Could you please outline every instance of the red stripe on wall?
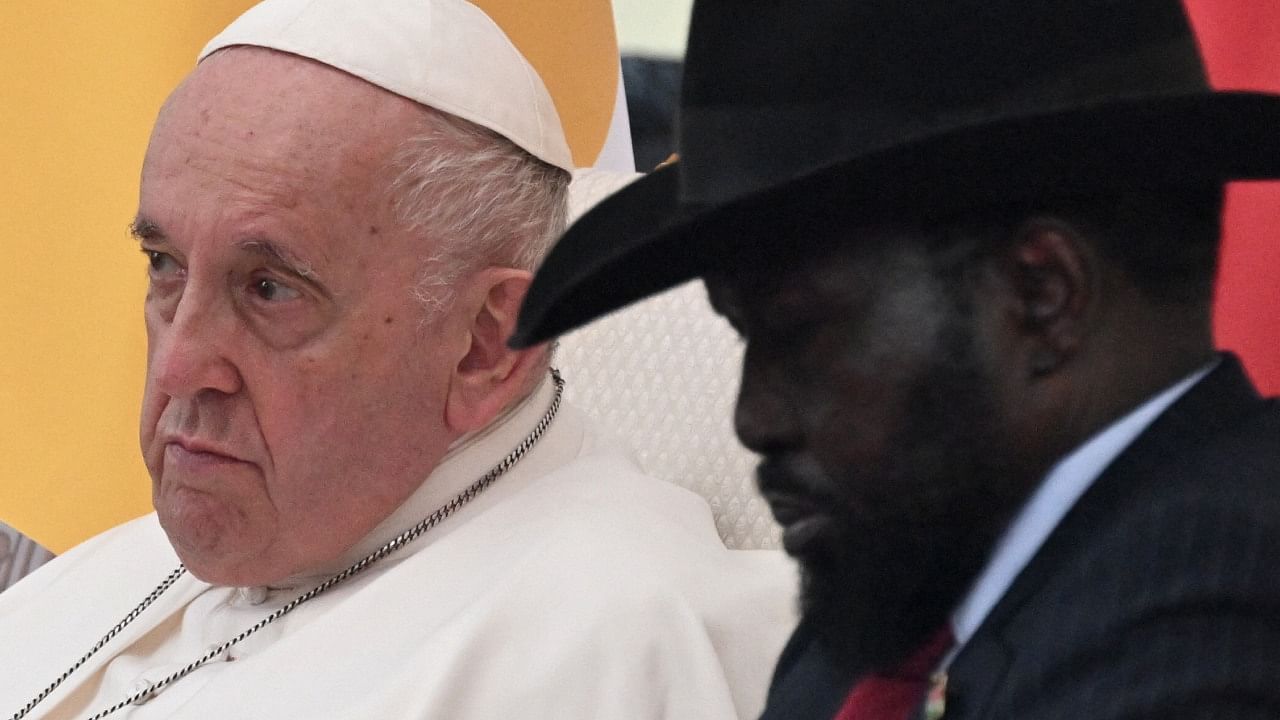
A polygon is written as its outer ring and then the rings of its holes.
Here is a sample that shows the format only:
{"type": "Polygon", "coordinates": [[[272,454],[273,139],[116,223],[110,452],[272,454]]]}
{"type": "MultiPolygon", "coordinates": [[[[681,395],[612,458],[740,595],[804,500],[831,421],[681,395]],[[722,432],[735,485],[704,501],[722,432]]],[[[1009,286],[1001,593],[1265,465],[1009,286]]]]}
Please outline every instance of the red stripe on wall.
{"type": "MultiPolygon", "coordinates": [[[[1214,312],[1215,334],[1219,346],[1240,353],[1252,378],[1266,394],[1280,394],[1280,182],[1233,183],[1228,189],[1223,225],[1223,250],[1214,312]]],[[[1212,86],[1221,90],[1260,90],[1280,93],[1280,5],[1269,0],[1183,0],[1200,43],[1212,86]]]]}

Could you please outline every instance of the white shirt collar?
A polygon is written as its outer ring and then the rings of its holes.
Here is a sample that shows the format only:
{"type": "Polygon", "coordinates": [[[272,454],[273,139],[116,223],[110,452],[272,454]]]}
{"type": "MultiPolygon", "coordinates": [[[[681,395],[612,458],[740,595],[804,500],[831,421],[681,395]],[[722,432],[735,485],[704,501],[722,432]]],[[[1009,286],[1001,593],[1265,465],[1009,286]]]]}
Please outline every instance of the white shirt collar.
{"type": "Polygon", "coordinates": [[[1156,395],[1100,432],[1056,464],[1017,515],[998,542],[988,563],[952,615],[952,624],[956,642],[954,648],[944,663],[945,667],[971,638],[997,603],[1068,512],[1111,462],[1164,411],[1217,365],[1215,360],[1156,395]]]}

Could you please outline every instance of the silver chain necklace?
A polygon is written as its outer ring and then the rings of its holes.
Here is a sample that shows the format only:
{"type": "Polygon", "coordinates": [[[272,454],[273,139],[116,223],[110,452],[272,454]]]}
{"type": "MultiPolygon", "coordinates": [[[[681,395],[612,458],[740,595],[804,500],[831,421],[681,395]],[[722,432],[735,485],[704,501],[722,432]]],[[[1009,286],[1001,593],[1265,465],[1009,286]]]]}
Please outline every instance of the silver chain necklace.
{"type": "MultiPolygon", "coordinates": [[[[506,456],[483,476],[430,515],[338,574],[299,596],[231,639],[221,644],[174,673],[94,715],[87,720],[100,720],[129,705],[138,703],[184,677],[268,625],[328,590],[357,575],[373,564],[405,546],[450,516],[477,496],[527,454],[543,435],[558,412],[563,392],[564,382],[558,371],[554,368],[550,370],[555,386],[555,392],[548,409],[529,434],[506,456]]],[[[21,720],[161,596],[187,571],[181,563],[145,598],[66,671],[15,714],[10,720],[21,720]]]]}

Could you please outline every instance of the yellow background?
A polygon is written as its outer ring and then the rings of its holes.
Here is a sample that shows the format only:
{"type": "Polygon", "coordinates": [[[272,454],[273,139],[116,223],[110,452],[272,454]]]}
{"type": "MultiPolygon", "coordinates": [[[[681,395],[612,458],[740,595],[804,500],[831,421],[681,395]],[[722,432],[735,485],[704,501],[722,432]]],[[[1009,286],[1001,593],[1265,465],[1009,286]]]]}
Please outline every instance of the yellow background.
{"type": "MultiPolygon", "coordinates": [[[[141,300],[145,290],[145,265],[126,229],[135,209],[138,175],[151,123],[165,96],[190,69],[202,44],[251,4],[250,0],[78,0],[74,3],[9,1],[0,8],[0,206],[5,248],[0,272],[0,518],[57,553],[117,523],[150,511],[149,480],[137,448],[137,416],[143,379],[145,340],[141,320],[141,300]]],[[[579,79],[548,78],[579,162],[588,165],[603,143],[614,101],[618,68],[612,15],[607,0],[478,0],[544,74],[568,72],[579,79]]]]}
{"type": "Polygon", "coordinates": [[[603,146],[612,120],[619,76],[618,54],[612,10],[609,0],[470,0],[484,11],[503,29],[538,72],[554,99],[577,167],[593,166],[603,146]]]}
{"type": "Polygon", "coordinates": [[[96,532],[150,509],[149,480],[137,448],[137,417],[144,369],[144,343],[140,305],[145,288],[145,266],[126,230],[135,210],[139,169],[151,123],[166,94],[192,66],[197,51],[210,36],[251,4],[248,0],[127,0],[78,0],[74,2],[6,2],[0,13],[0,187],[5,251],[0,266],[0,486],[0,518],[57,552],[96,532]]]}

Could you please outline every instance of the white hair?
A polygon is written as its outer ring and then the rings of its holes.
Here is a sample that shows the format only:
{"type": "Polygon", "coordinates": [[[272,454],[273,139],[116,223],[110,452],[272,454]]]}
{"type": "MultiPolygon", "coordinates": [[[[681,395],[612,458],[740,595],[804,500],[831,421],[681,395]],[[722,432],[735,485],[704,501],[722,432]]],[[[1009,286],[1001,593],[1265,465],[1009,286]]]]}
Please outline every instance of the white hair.
{"type": "Polygon", "coordinates": [[[396,156],[397,173],[390,186],[396,216],[405,228],[423,233],[433,243],[433,253],[424,259],[424,267],[414,293],[431,310],[438,312],[452,303],[454,283],[467,273],[493,265],[534,271],[566,225],[569,172],[541,161],[496,132],[448,114],[428,108],[424,131],[404,141],[396,156]]]}

